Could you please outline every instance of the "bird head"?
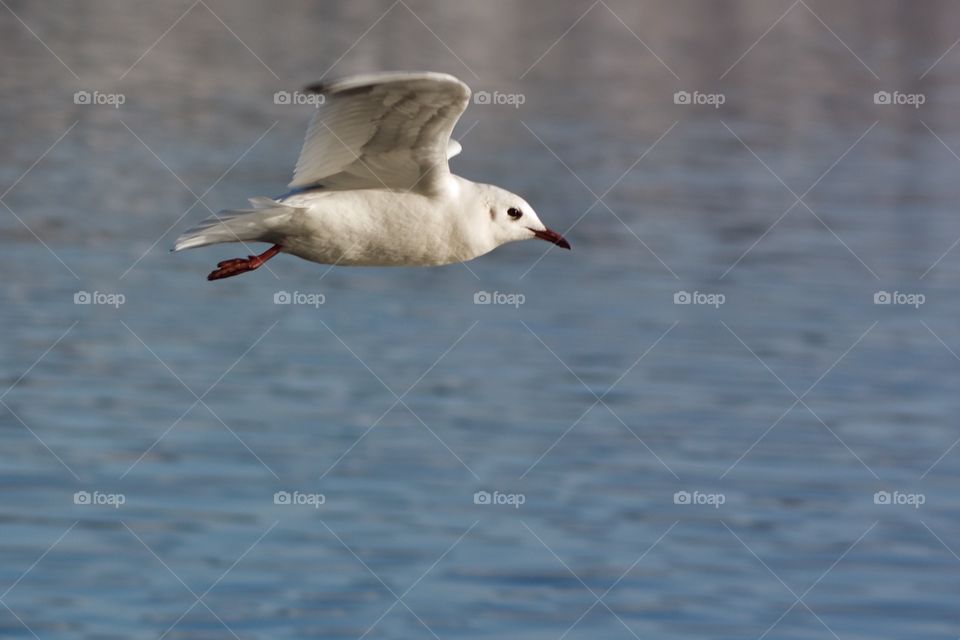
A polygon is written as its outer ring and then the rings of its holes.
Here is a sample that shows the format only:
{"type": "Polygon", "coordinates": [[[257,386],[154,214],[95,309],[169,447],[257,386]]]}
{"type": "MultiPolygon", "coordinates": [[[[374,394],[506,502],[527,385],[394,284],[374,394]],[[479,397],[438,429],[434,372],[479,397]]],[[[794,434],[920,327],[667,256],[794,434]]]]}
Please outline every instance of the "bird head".
{"type": "Polygon", "coordinates": [[[498,245],[510,242],[536,238],[550,242],[562,248],[571,249],[570,245],[562,235],[550,229],[543,224],[532,207],[522,197],[492,185],[483,185],[485,213],[489,218],[489,228],[494,242],[498,245]]]}

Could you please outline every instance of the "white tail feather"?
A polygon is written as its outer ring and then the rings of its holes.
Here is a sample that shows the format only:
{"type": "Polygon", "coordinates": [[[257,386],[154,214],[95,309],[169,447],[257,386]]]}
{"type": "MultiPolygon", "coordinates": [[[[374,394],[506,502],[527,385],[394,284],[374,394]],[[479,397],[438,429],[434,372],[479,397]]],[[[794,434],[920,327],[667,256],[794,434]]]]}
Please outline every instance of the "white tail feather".
{"type": "Polygon", "coordinates": [[[253,209],[224,210],[204,220],[178,237],[172,250],[176,251],[226,242],[263,241],[272,242],[271,236],[276,235],[278,225],[287,220],[297,209],[266,197],[254,197],[249,199],[253,209]]]}

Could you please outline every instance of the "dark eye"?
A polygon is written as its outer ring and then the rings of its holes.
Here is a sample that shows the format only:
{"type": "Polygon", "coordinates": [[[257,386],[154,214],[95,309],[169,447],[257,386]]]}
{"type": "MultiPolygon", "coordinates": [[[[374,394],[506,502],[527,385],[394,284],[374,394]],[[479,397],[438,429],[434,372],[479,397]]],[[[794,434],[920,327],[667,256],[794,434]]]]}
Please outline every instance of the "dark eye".
{"type": "Polygon", "coordinates": [[[509,217],[515,220],[521,218],[523,214],[521,210],[516,208],[512,207],[506,211],[509,217]]]}

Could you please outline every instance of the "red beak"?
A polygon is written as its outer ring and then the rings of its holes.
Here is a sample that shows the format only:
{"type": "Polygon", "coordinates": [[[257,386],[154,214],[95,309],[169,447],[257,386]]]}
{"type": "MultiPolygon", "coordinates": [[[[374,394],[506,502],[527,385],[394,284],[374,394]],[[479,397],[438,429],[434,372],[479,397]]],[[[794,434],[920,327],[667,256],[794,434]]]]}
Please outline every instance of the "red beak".
{"type": "Polygon", "coordinates": [[[561,235],[553,230],[547,229],[541,231],[539,230],[529,229],[534,233],[537,238],[548,241],[562,248],[570,250],[571,246],[567,240],[561,235]]]}

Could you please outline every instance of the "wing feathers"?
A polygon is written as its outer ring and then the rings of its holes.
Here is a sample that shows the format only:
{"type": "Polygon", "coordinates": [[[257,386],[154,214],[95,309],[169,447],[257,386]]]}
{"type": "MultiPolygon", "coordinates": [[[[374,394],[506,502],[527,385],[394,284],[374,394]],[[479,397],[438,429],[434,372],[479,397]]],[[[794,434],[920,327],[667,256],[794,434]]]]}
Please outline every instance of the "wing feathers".
{"type": "Polygon", "coordinates": [[[312,119],[290,187],[297,188],[319,185],[335,188],[346,183],[352,188],[383,187],[429,191],[440,187],[439,183],[450,174],[445,160],[459,151],[459,145],[449,139],[453,128],[469,101],[470,90],[464,83],[446,74],[424,72],[420,73],[387,73],[356,76],[337,81],[312,85],[306,89],[320,93],[326,98],[312,119]]]}

